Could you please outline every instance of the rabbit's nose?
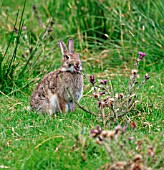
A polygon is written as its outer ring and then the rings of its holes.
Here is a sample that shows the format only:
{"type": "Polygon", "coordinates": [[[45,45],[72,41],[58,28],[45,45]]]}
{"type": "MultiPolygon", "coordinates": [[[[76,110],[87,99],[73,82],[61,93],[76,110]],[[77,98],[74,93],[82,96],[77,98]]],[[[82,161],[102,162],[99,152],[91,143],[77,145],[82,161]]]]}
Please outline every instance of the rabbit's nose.
{"type": "Polygon", "coordinates": [[[78,66],[77,67],[79,66],[79,62],[74,62],[74,66],[78,66]]]}

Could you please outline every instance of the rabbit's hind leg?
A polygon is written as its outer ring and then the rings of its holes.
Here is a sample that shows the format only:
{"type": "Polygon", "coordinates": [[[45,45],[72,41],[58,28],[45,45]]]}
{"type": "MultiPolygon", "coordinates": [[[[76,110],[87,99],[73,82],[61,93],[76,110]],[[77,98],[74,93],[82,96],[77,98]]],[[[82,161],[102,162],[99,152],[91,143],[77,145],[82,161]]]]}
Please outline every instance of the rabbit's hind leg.
{"type": "Polygon", "coordinates": [[[68,104],[68,111],[71,112],[73,111],[75,107],[75,103],[72,101],[71,100],[68,104]]]}

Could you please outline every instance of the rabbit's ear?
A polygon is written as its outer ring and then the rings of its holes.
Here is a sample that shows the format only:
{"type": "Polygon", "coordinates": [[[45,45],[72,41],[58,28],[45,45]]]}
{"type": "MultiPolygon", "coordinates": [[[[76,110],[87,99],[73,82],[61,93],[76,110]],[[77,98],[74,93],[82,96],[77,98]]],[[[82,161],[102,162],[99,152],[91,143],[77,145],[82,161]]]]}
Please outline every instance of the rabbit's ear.
{"type": "Polygon", "coordinates": [[[63,56],[66,52],[67,54],[67,48],[64,42],[60,41],[60,46],[62,54],[63,56]]]}
{"type": "Polygon", "coordinates": [[[74,51],[74,43],[73,39],[70,38],[68,41],[68,48],[70,53],[73,53],[74,51]]]}

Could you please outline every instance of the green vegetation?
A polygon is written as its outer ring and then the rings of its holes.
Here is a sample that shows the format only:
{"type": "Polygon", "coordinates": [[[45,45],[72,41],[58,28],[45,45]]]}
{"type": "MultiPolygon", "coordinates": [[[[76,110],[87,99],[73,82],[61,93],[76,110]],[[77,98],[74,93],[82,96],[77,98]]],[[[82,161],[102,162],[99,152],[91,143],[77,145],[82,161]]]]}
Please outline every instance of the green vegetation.
{"type": "MultiPolygon", "coordinates": [[[[131,161],[136,154],[141,154],[145,165],[154,169],[159,169],[164,167],[163,162],[163,128],[164,122],[163,99],[164,89],[163,85],[164,81],[164,72],[163,68],[164,58],[164,52],[163,48],[164,40],[164,5],[162,0],[132,1],[125,0],[119,1],[88,0],[78,1],[69,0],[61,1],[49,0],[45,1],[41,0],[29,1],[15,0],[1,0],[0,3],[0,106],[0,168],[17,169],[95,169],[102,168],[119,161],[131,161]],[[51,71],[60,67],[61,61],[61,53],[57,43],[60,39],[66,42],[70,37],[74,39],[76,52],[80,53],[83,64],[84,72],[87,76],[94,74],[96,78],[112,80],[114,87],[122,92],[122,84],[127,85],[129,78],[130,72],[136,60],[138,51],[146,52],[146,58],[140,63],[139,70],[141,77],[147,73],[152,77],[138,93],[139,101],[137,105],[137,113],[123,117],[115,121],[111,121],[105,126],[95,117],[78,108],[73,113],[69,113],[51,118],[47,115],[40,115],[27,109],[29,105],[30,96],[38,81],[46,74],[51,71]],[[127,126],[126,134],[123,138],[127,142],[129,138],[133,138],[132,142],[125,144],[128,148],[124,153],[120,152],[121,149],[116,149],[112,142],[113,151],[116,155],[113,162],[107,154],[103,146],[96,144],[90,136],[90,130],[99,124],[104,131],[108,129],[112,130],[118,125],[127,126]],[[154,156],[148,156],[147,149],[151,145],[155,152],[154,156]],[[142,149],[137,149],[138,141],[142,141],[142,149]],[[132,122],[136,124],[135,128],[132,127],[132,122]]],[[[94,112],[95,107],[90,98],[92,92],[89,92],[90,88],[85,78],[84,95],[79,103],[94,112]]]]}

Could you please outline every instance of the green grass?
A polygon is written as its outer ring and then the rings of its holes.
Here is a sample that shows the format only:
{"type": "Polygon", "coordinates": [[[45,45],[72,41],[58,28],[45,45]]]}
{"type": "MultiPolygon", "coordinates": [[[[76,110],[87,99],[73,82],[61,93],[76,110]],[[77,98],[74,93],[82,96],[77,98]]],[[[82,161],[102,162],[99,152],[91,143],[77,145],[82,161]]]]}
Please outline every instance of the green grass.
{"type": "MultiPolygon", "coordinates": [[[[140,0],[131,2],[126,0],[120,1],[86,1],[62,1],[64,2],[50,0],[46,1],[27,1],[22,20],[21,17],[24,2],[20,0],[8,2],[4,0],[0,2],[0,74],[0,168],[17,169],[97,169],[106,164],[111,162],[103,147],[96,144],[90,137],[90,130],[97,125],[100,124],[103,129],[113,129],[119,124],[128,126],[126,134],[123,138],[127,142],[129,137],[133,137],[135,141],[124,144],[129,150],[122,153],[119,149],[115,149],[115,145],[111,144],[115,157],[115,161],[125,161],[132,160],[135,154],[139,153],[143,155],[144,163],[153,169],[159,169],[163,167],[163,130],[164,124],[163,95],[164,72],[163,68],[164,58],[163,43],[164,45],[163,1],[159,0],[153,1],[149,0],[144,2],[140,0]],[[139,93],[138,114],[128,115],[116,121],[110,121],[104,128],[99,120],[93,116],[86,113],[78,108],[73,113],[69,113],[51,118],[47,115],[38,115],[37,113],[27,110],[31,94],[38,81],[47,73],[60,67],[61,59],[60,49],[56,44],[60,39],[66,42],[69,37],[74,38],[76,51],[80,53],[83,63],[84,72],[88,76],[94,73],[97,78],[105,78],[107,77],[113,81],[115,87],[118,91],[122,90],[120,84],[127,84],[130,71],[137,57],[137,52],[142,51],[147,54],[144,61],[140,64],[140,76],[144,76],[147,72],[151,77],[144,87],[142,87],[139,93]],[[48,21],[51,17],[54,19],[53,31],[44,37],[45,30],[48,25],[48,21]],[[151,158],[147,158],[147,148],[151,144],[155,150],[155,156],[151,158]],[[136,149],[138,139],[144,143],[141,152],[136,149]],[[40,19],[39,23],[32,7],[35,3],[40,19]],[[138,124],[134,130],[129,127],[129,121],[134,121],[138,124]],[[14,23],[18,29],[18,33],[13,32],[14,23]],[[26,31],[22,31],[22,26],[26,26],[26,31]],[[19,8],[19,14],[16,23],[16,17],[19,8]]],[[[89,97],[84,95],[80,104],[95,112],[95,106],[89,97]]],[[[84,94],[89,92],[88,83],[85,79],[84,94]]]]}
{"type": "MultiPolygon", "coordinates": [[[[9,97],[5,96],[1,97],[3,108],[3,112],[1,109],[1,156],[0,163],[13,169],[79,169],[88,169],[97,168],[110,161],[109,160],[103,149],[92,142],[89,136],[90,129],[97,125],[98,123],[95,117],[90,116],[79,109],[77,111],[70,114],[60,115],[55,118],[50,119],[50,116],[37,115],[36,113],[27,111],[26,107],[28,104],[28,95],[25,96],[21,95],[18,97],[9,97]],[[81,136],[81,139],[76,139],[81,136]]],[[[141,111],[142,115],[138,116],[133,116],[129,119],[137,121],[137,128],[134,130],[127,129],[126,139],[131,136],[135,137],[135,141],[140,140],[146,141],[145,148],[149,145],[153,145],[156,151],[156,154],[154,158],[150,160],[148,165],[157,169],[162,166],[162,152],[163,138],[162,134],[163,128],[163,123],[162,106],[157,106],[158,108],[149,109],[149,113],[144,103],[143,111],[141,111]]],[[[125,120],[120,120],[117,122],[110,122],[111,128],[118,124],[125,125],[125,120]]],[[[129,146],[133,148],[136,146],[136,141],[129,146]]],[[[82,100],[82,104],[88,105],[88,101],[82,100]]],[[[158,100],[156,99],[153,104],[159,104],[158,100]]],[[[119,160],[119,155],[117,159],[119,160]]]]}

